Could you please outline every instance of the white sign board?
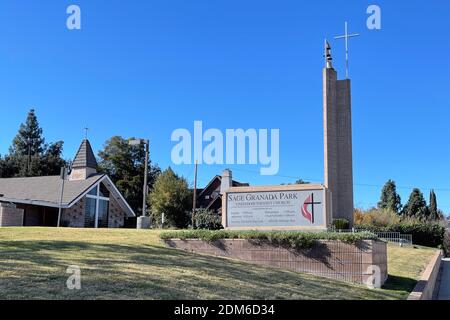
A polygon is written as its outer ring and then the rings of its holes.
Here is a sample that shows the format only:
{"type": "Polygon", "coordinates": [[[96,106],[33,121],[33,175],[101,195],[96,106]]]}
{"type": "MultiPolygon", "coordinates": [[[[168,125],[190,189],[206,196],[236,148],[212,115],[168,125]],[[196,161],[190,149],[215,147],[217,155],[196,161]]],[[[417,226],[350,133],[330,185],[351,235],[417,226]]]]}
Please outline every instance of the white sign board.
{"type": "Polygon", "coordinates": [[[232,229],[261,229],[288,228],[292,229],[297,228],[301,229],[310,228],[327,228],[326,189],[321,187],[315,189],[299,190],[295,190],[291,188],[272,190],[269,187],[260,189],[269,189],[260,191],[256,190],[258,188],[247,188],[252,191],[247,192],[245,188],[235,188],[242,190],[236,191],[231,189],[225,193],[225,213],[224,222],[226,227],[232,229]]]}

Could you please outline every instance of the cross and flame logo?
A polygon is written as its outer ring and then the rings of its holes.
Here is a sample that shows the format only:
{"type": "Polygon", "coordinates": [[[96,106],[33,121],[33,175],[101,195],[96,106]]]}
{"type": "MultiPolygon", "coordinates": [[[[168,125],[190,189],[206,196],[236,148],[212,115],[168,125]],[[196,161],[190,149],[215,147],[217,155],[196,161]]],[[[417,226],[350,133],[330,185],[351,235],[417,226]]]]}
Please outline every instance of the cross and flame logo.
{"type": "Polygon", "coordinates": [[[314,199],[314,193],[311,193],[306,199],[301,207],[301,212],[303,217],[307,219],[311,224],[314,224],[315,214],[315,205],[319,205],[322,203],[320,202],[315,202],[314,199]],[[311,206],[310,210],[309,210],[308,206],[311,206]]]}

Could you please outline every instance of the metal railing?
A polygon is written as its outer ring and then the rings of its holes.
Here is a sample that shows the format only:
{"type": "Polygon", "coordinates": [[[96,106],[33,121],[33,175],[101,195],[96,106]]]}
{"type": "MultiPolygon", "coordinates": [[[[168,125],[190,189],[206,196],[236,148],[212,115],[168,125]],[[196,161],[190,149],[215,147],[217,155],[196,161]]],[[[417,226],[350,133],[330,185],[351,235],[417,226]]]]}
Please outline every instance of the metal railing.
{"type": "Polygon", "coordinates": [[[380,239],[388,242],[397,244],[400,246],[412,246],[413,244],[412,235],[410,234],[402,234],[399,232],[374,232],[369,230],[357,229],[353,228],[355,229],[344,229],[346,230],[338,229],[330,229],[329,231],[337,232],[342,233],[348,233],[367,232],[371,232],[377,235],[380,239]]]}

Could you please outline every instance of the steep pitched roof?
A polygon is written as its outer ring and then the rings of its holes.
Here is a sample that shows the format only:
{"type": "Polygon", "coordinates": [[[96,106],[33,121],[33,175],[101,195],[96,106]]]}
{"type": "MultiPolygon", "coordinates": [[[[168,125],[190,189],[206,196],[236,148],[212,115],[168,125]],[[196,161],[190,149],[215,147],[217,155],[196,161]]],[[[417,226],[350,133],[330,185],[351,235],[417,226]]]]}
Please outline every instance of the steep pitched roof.
{"type": "MultiPolygon", "coordinates": [[[[41,177],[13,178],[6,178],[0,179],[0,201],[30,204],[34,204],[54,207],[59,206],[62,183],[60,176],[43,176],[41,177]]],[[[62,203],[62,207],[68,207],[81,195],[105,176],[100,174],[89,177],[85,180],[65,181],[63,198],[62,203]]]]}
{"type": "Polygon", "coordinates": [[[72,165],[72,168],[84,168],[88,167],[90,168],[97,169],[97,161],[91,146],[89,140],[85,139],[81,144],[76,155],[72,165]]]}
{"type": "MultiPolygon", "coordinates": [[[[9,202],[23,204],[28,204],[51,207],[59,207],[62,184],[62,181],[59,176],[45,176],[41,177],[13,178],[6,178],[0,179],[0,201],[5,202],[9,202]]],[[[65,180],[64,192],[61,204],[63,208],[69,208],[79,201],[84,195],[96,185],[101,182],[106,186],[120,206],[125,211],[128,216],[136,216],[132,209],[123,197],[117,188],[107,175],[101,174],[96,174],[84,180],[65,180]]]]}

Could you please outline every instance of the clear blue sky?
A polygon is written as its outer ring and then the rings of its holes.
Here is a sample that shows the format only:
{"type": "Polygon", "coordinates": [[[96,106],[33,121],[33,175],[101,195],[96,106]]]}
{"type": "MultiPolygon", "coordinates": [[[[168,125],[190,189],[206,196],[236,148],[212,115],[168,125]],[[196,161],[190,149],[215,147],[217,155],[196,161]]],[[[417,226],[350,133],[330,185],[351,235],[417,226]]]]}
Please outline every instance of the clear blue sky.
{"type": "MultiPolygon", "coordinates": [[[[414,185],[420,187],[427,197],[430,187],[436,188],[440,207],[450,214],[449,126],[450,110],[449,94],[450,46],[448,38],[450,3],[446,1],[318,1],[156,0],[142,1],[96,0],[48,1],[3,0],[0,4],[0,106],[1,110],[0,153],[5,154],[19,126],[31,107],[35,108],[47,141],[65,140],[64,156],[71,159],[84,135],[83,128],[87,125],[90,129],[89,137],[96,151],[112,135],[148,137],[152,141],[151,158],[163,168],[171,165],[170,152],[173,145],[169,138],[175,128],[192,128],[194,120],[202,120],[206,128],[280,128],[280,170],[278,176],[258,176],[259,166],[231,166],[235,179],[256,185],[294,182],[296,177],[316,182],[323,181],[322,95],[323,39],[342,33],[345,19],[349,21],[351,30],[362,35],[350,42],[353,113],[355,206],[368,207],[378,202],[381,187],[389,177],[397,182],[404,202],[414,185]],[[376,3],[382,8],[382,31],[371,31],[366,28],[366,7],[376,3]],[[80,5],[82,12],[82,31],[69,31],[66,27],[66,8],[71,4],[80,5]]],[[[342,78],[344,74],[344,48],[342,42],[332,41],[335,66],[342,78]]],[[[199,184],[203,185],[226,166],[200,166],[199,184]]],[[[193,181],[193,166],[173,166],[176,171],[193,181]]]]}

